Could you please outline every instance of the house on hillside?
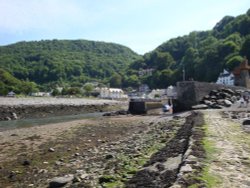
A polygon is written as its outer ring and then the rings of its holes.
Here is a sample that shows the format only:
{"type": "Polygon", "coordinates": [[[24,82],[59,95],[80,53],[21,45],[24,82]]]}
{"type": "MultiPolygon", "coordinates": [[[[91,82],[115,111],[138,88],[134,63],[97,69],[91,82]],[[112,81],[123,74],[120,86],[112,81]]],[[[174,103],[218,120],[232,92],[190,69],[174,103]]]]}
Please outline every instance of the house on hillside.
{"type": "Polygon", "coordinates": [[[121,99],[128,98],[128,96],[124,94],[123,90],[118,88],[101,88],[100,91],[100,98],[115,99],[121,99]]]}
{"type": "Polygon", "coordinates": [[[7,96],[8,97],[15,97],[16,93],[15,95],[15,92],[12,91],[8,93],[7,96]]]}
{"type": "Polygon", "coordinates": [[[147,84],[143,84],[139,86],[139,92],[142,93],[148,93],[150,90],[149,86],[147,84]]]}
{"type": "Polygon", "coordinates": [[[238,86],[246,87],[246,88],[250,89],[250,79],[249,74],[250,66],[248,64],[248,60],[245,58],[243,62],[237,67],[234,69],[233,73],[235,77],[235,85],[238,86]]]}
{"type": "Polygon", "coordinates": [[[216,84],[221,84],[226,85],[233,86],[235,81],[235,77],[233,73],[231,73],[224,69],[222,73],[221,72],[216,82],[216,84]]]}
{"type": "Polygon", "coordinates": [[[145,75],[146,76],[151,76],[154,70],[155,69],[149,68],[151,69],[142,69],[138,71],[139,76],[141,77],[145,75]]]}

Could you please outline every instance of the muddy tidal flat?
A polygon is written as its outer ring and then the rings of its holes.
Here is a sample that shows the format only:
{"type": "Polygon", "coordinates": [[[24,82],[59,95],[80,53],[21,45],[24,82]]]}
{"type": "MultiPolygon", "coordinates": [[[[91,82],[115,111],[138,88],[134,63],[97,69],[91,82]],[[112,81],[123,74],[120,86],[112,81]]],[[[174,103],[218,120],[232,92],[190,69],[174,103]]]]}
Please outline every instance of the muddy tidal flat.
{"type": "Polygon", "coordinates": [[[58,116],[83,114],[97,112],[103,112],[110,111],[114,110],[127,109],[128,105],[127,101],[106,100],[100,99],[73,98],[58,98],[48,97],[44,98],[36,97],[30,98],[32,97],[24,98],[14,98],[0,97],[0,121],[16,120],[20,119],[24,119],[41,118],[58,116]]]}

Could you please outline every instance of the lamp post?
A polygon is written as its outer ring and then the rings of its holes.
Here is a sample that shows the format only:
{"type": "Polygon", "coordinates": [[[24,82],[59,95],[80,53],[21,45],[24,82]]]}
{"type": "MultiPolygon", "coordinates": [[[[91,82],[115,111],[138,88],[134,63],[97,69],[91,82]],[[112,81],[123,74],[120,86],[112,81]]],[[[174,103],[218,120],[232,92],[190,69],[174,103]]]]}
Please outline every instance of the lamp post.
{"type": "Polygon", "coordinates": [[[185,67],[183,65],[183,71],[182,69],[183,77],[183,81],[185,81],[185,67]]]}

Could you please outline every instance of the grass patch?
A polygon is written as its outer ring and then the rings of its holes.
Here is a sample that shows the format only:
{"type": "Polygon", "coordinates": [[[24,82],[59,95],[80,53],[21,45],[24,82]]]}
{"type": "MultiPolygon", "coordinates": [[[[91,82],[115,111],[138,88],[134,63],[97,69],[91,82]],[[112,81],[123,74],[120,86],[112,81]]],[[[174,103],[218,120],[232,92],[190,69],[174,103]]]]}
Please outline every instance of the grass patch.
{"type": "Polygon", "coordinates": [[[210,188],[215,187],[215,186],[220,184],[221,182],[220,178],[219,177],[214,175],[209,172],[209,165],[205,167],[204,167],[202,172],[202,176],[199,178],[198,179],[202,180],[205,184],[206,186],[204,187],[210,188]]]}
{"type": "MultiPolygon", "coordinates": [[[[206,154],[206,157],[204,161],[203,160],[204,166],[202,170],[200,176],[195,178],[198,182],[202,182],[203,185],[204,183],[204,187],[212,188],[221,183],[220,177],[214,175],[209,171],[211,162],[215,159],[215,153],[216,155],[219,151],[215,148],[215,146],[214,142],[210,139],[209,140],[208,135],[210,135],[208,128],[208,125],[204,125],[203,127],[205,132],[205,136],[202,141],[202,144],[206,154]]],[[[196,184],[189,186],[189,188],[196,188],[200,187],[199,184],[196,184]]]]}

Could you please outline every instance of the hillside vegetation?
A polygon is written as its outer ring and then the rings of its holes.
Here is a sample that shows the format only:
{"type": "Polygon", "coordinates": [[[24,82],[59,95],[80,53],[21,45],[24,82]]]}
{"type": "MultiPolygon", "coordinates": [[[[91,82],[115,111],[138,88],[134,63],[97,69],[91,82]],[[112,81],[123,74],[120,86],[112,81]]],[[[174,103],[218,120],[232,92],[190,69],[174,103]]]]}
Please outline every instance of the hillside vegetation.
{"type": "Polygon", "coordinates": [[[191,79],[210,82],[215,81],[221,71],[225,68],[231,71],[242,61],[245,55],[250,60],[250,8],[246,14],[240,15],[236,17],[229,16],[225,16],[222,20],[218,22],[212,30],[206,31],[196,31],[192,32],[188,35],[172,39],[164,43],[151,52],[144,55],[141,59],[136,61],[130,66],[129,71],[130,74],[135,76],[138,70],[153,68],[154,70],[153,75],[149,76],[145,76],[138,78],[140,83],[147,83],[152,88],[163,88],[167,86],[183,79],[183,70],[185,70],[185,80],[191,79]]]}
{"type": "Polygon", "coordinates": [[[80,40],[47,40],[45,41],[23,42],[0,47],[0,67],[10,72],[14,76],[19,79],[24,80],[28,79],[35,82],[40,85],[45,85],[50,86],[57,85],[62,86],[66,85],[71,86],[80,86],[89,81],[98,81],[102,83],[107,83],[118,74],[123,76],[125,68],[133,61],[135,60],[140,56],[128,48],[118,44],[80,40]]]}
{"type": "Polygon", "coordinates": [[[22,93],[24,94],[28,94],[32,92],[37,91],[37,87],[35,83],[34,82],[24,81],[19,80],[11,75],[11,74],[6,71],[2,69],[0,69],[0,94],[5,95],[9,92],[12,91],[13,91],[18,94],[22,93]]]}

